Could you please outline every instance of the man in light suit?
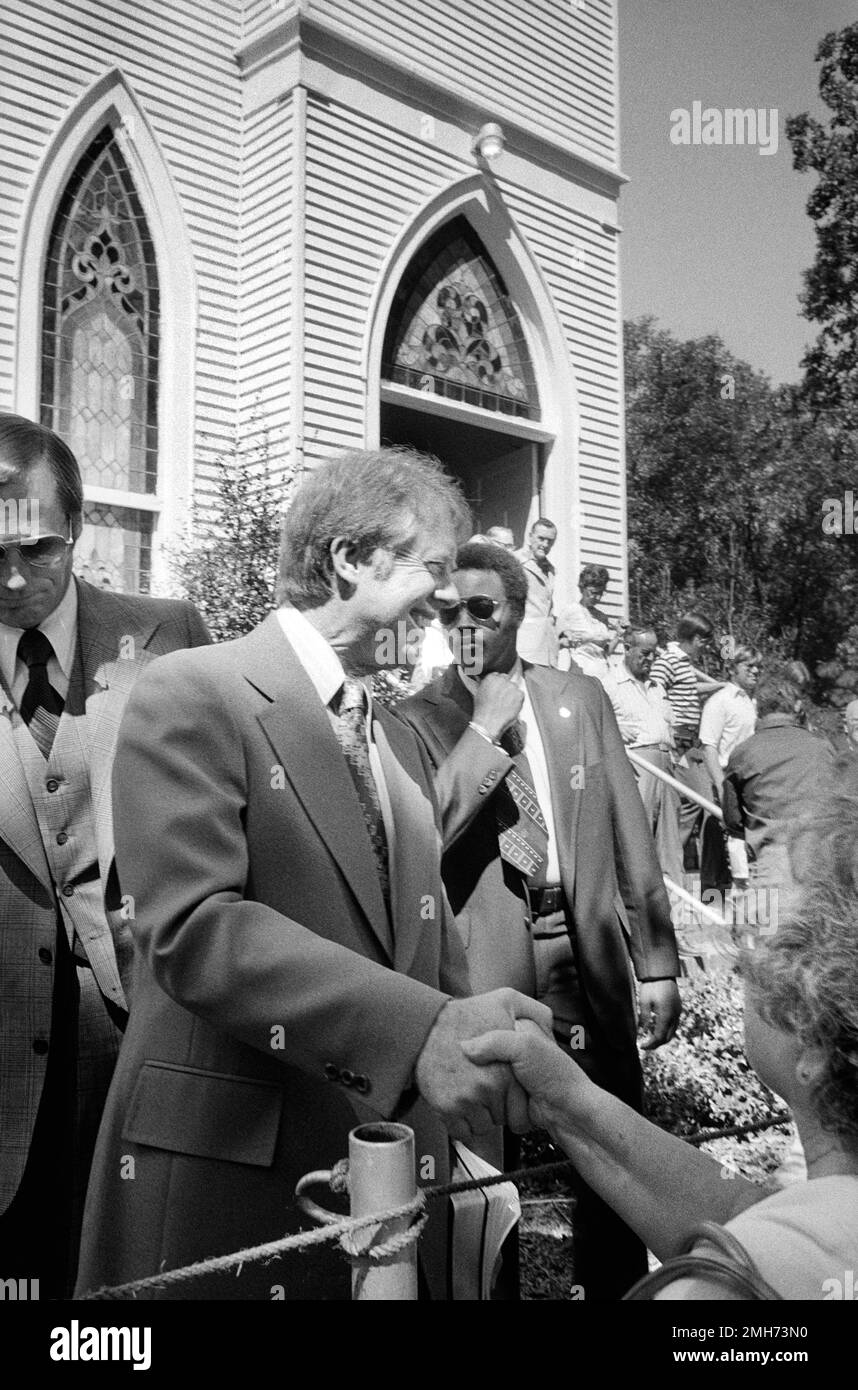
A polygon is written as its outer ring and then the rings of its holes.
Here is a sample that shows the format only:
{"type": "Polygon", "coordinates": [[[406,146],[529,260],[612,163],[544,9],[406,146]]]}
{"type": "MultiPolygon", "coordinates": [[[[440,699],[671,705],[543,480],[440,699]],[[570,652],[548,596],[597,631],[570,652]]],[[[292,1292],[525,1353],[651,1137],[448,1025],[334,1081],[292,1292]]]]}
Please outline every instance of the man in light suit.
{"type": "MultiPolygon", "coordinates": [[[[365,677],[390,657],[390,637],[432,619],[436,604],[450,598],[449,571],[468,515],[454,486],[436,462],[407,451],[355,451],[321,464],[296,492],[284,521],[278,609],[244,639],[160,662],[137,686],[123,725],[113,779],[119,874],[134,900],[135,1004],[102,1126],[88,1197],[79,1289],[128,1281],[277,1238],[306,1224],[292,1197],[298,1179],[347,1155],[349,1130],[362,1122],[392,1117],[414,1127],[420,1181],[443,1182],[449,1173],[448,1136],[467,1140],[504,1122],[526,1129],[522,1094],[502,1068],[484,1083],[459,1046],[491,1017],[508,1028],[524,1013],[550,1027],[546,1010],[509,990],[470,1000],[464,956],[445,902],[440,873],[440,835],[429,770],[414,735],[368,698],[365,677]]],[[[349,1297],[349,1266],[328,1246],[182,1286],[172,1297],[340,1299],[349,1297]]],[[[435,1202],[419,1249],[423,1293],[446,1297],[446,1212],[435,1202]]]]}
{"type": "MultiPolygon", "coordinates": [[[[670,911],[647,822],[609,700],[597,680],[520,661],[515,642],[525,607],[528,583],[516,558],[493,546],[467,545],[460,548],[454,580],[460,600],[441,612],[460,662],[396,710],[420,736],[433,763],[444,828],[443,878],[465,945],[475,989],[514,985],[551,1006],[556,1038],[597,1082],[639,1110],[642,1102],[631,964],[638,981],[640,1022],[650,1031],[645,1047],[659,1046],[673,1035],[679,1016],[678,961],[670,911]]],[[[575,1279],[589,1299],[618,1298],[647,1267],[641,1242],[581,1183],[575,1217],[575,1279]]]]}
{"type": "Polygon", "coordinates": [[[57,435],[21,417],[0,414],[0,499],[2,506],[0,577],[0,1118],[0,1243],[4,1277],[39,1278],[41,1298],[67,1296],[73,1286],[83,1202],[92,1150],[127,1014],[131,942],[113,856],[110,780],[116,734],[128,695],[141,669],[160,653],[209,641],[204,624],[191,604],[112,594],[72,578],[72,557],[82,520],[82,483],[76,460],[57,435]]]}
{"type": "Polygon", "coordinates": [[[553,597],[556,578],[555,568],[548,556],[556,540],[558,527],[549,519],[540,517],[531,526],[525,546],[516,553],[526,575],[528,590],[525,613],[518,629],[518,651],[521,658],[531,663],[553,667],[557,665],[558,648],[553,597]]]}

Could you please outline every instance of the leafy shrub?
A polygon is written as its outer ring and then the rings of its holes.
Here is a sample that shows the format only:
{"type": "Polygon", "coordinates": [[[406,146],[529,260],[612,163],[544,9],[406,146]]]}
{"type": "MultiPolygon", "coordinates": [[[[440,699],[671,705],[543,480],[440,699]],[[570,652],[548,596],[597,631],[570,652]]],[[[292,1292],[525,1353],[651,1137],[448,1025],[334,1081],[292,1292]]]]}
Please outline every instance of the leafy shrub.
{"type": "Polygon", "coordinates": [[[170,548],[169,557],[178,588],[202,613],[215,642],[226,641],[251,631],[272,609],[284,502],[288,497],[293,477],[272,466],[267,435],[263,430],[260,443],[248,452],[234,451],[216,458],[210,492],[195,499],[190,528],[184,539],[170,548]]]}
{"type": "Polygon", "coordinates": [[[757,1077],[743,1053],[742,990],[736,974],[703,974],[680,982],[684,1010],[674,1041],[644,1058],[645,1105],[647,1116],[661,1127],[681,1136],[703,1129],[722,1128],[761,1121],[787,1111],[781,1102],[757,1077]]]}

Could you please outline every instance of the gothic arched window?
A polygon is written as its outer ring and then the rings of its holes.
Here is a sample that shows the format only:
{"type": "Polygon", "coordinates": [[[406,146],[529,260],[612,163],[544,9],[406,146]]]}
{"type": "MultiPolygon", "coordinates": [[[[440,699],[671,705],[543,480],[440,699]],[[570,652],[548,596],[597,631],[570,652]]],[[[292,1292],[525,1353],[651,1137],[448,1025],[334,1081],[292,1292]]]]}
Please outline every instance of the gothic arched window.
{"type": "Polygon", "coordinates": [[[42,422],[64,437],[80,463],[85,489],[84,529],[75,551],[76,571],[98,585],[131,592],[148,591],[157,478],[157,421],[159,300],[154,248],[132,178],[113,130],[106,126],[91,144],[74,169],[59,205],[51,231],[45,275],[42,344],[42,422]]]}
{"type": "Polygon", "coordinates": [[[535,379],[521,324],[499,273],[467,219],[459,217],[441,227],[420,249],[400,282],[389,317],[383,351],[382,377],[387,381],[522,418],[539,420],[539,406],[535,379]]]}

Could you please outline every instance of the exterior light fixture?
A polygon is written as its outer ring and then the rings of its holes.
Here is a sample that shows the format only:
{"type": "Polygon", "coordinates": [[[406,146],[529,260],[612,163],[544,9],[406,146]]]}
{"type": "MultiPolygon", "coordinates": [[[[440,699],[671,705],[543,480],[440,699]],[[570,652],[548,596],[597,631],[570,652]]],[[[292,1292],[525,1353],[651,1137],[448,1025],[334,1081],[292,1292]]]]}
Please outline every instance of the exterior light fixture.
{"type": "Polygon", "coordinates": [[[482,125],[474,140],[472,147],[473,152],[485,161],[492,161],[499,157],[505,148],[505,137],[501,126],[493,121],[482,125]]]}

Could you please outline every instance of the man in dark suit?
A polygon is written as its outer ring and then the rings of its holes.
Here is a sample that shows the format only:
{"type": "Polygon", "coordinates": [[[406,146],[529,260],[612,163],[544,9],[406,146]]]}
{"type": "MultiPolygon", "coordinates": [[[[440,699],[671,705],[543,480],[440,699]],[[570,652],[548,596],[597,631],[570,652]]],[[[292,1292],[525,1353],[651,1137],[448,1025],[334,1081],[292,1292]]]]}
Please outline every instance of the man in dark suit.
{"type": "Polygon", "coordinates": [[[82,527],[82,482],[75,458],[59,436],[21,417],[0,414],[0,680],[0,1156],[0,1243],[4,1277],[39,1279],[41,1298],[67,1296],[73,1288],[84,1196],[96,1134],[127,1015],[131,950],[128,917],[114,866],[110,780],[117,729],[130,691],[143,668],[161,653],[209,642],[201,617],[189,603],[112,594],[72,578],[72,555],[82,527]]]}
{"type": "MultiPolygon", "coordinates": [[[[681,1008],[675,980],[679,967],[670,913],[651,835],[610,703],[597,680],[524,663],[516,656],[516,636],[525,606],[527,581],[517,560],[494,546],[466,545],[459,551],[454,579],[460,601],[442,610],[459,662],[396,711],[420,735],[433,763],[444,828],[443,878],[465,945],[475,989],[513,984],[551,1006],[556,1036],[595,1081],[640,1110],[642,1101],[631,963],[638,981],[640,1020],[650,1033],[644,1047],[659,1046],[673,1036],[681,1008]]],[[[617,1298],[646,1268],[645,1251],[638,1240],[582,1183],[575,1218],[575,1277],[588,1299],[617,1298]]]]}
{"type": "MultiPolygon", "coordinates": [[[[124,720],[113,780],[119,872],[135,906],[135,1004],[100,1134],[90,1187],[79,1286],[83,1290],[138,1278],[277,1238],[303,1225],[292,1195],[298,1178],[346,1156],[349,1131],[361,1122],[393,1117],[414,1127],[420,1180],[441,1183],[449,1173],[448,1135],[467,1140],[504,1122],[527,1128],[522,1094],[504,1068],[483,1079],[465,1059],[458,1040],[478,1033],[489,1016],[503,1029],[525,1013],[548,1027],[547,1010],[509,990],[470,1000],[466,966],[440,878],[440,836],[430,774],[411,731],[368,699],[366,679],[390,651],[390,636],[433,617],[437,603],[448,600],[457,533],[469,523],[458,492],[437,463],[408,451],[350,452],[319,466],[297,492],[285,517],[277,610],[247,637],[201,652],[177,654],[139,683],[124,720]]],[[[176,1297],[333,1299],[349,1297],[349,1267],[330,1246],[266,1264],[247,1262],[240,1272],[194,1281],[176,1297]]],[[[419,1250],[424,1292],[446,1297],[446,1213],[435,1202],[419,1250]]]]}

